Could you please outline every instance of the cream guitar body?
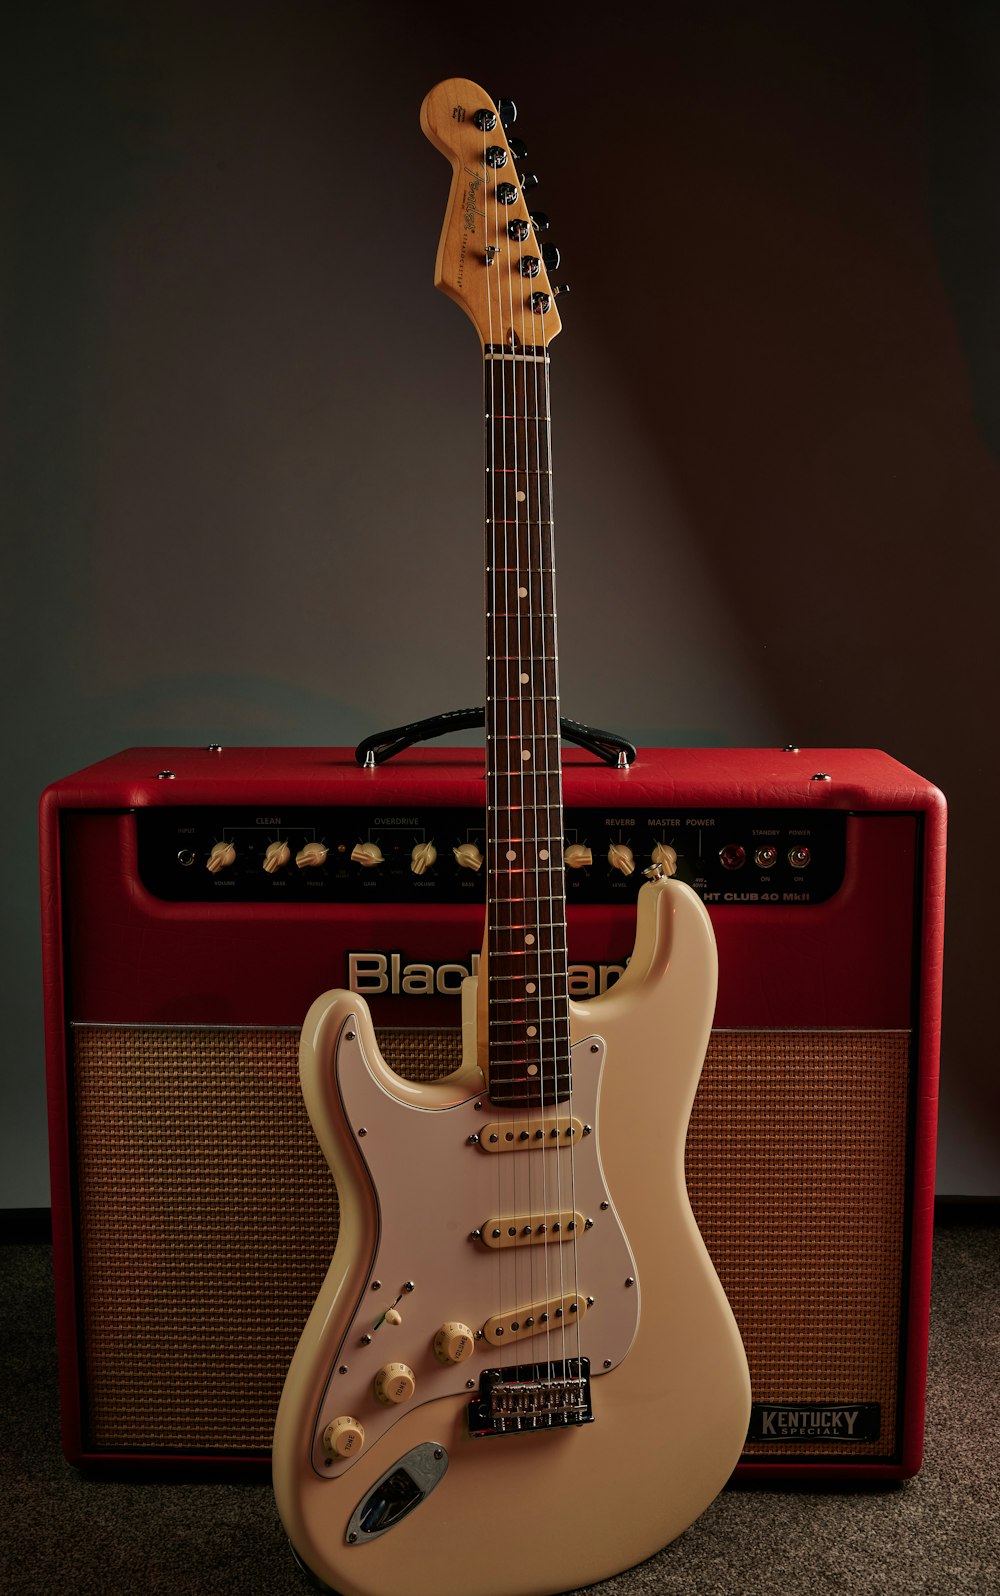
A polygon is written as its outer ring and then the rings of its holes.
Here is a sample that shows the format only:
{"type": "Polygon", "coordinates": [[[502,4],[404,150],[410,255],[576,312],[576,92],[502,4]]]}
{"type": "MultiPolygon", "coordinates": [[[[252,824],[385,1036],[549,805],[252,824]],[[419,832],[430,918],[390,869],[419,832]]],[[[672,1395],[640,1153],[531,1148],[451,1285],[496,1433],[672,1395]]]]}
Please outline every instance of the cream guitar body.
{"type": "Polygon", "coordinates": [[[301,1073],[306,1105],[340,1193],[342,1223],[336,1254],[289,1371],[274,1435],[274,1487],[283,1524],[302,1563],[341,1596],[524,1596],[563,1591],[603,1578],[650,1555],[689,1525],[723,1485],[742,1451],[749,1411],[748,1369],[737,1327],[691,1214],[683,1175],[684,1141],[715,1004],[715,945],[706,910],[686,886],[663,878],[641,888],[635,951],[623,978],[602,997],[570,1008],[573,1096],[547,1107],[491,1106],[478,1063],[474,992],[468,993],[463,1065],[453,1076],[426,1086],[401,1079],[382,1061],[364,1000],[348,992],[329,992],[314,1003],[302,1034],[301,1073]],[[579,1407],[588,1359],[586,1414],[579,1407]]]}

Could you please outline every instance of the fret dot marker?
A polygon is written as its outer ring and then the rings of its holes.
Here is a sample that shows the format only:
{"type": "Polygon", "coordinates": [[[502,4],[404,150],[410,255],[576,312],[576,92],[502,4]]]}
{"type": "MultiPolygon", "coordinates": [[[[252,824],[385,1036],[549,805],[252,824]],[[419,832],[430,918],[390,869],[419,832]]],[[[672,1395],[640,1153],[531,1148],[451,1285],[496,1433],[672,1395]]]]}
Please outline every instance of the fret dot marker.
{"type": "Polygon", "coordinates": [[[528,1026],[526,1034],[532,1037],[537,1035],[537,1027],[533,1026],[528,1026]]]}
{"type": "Polygon", "coordinates": [[[542,860],[546,860],[550,857],[549,850],[545,849],[541,849],[539,853],[539,858],[542,860]]]}
{"type": "Polygon", "coordinates": [[[524,502],[526,498],[526,493],[522,490],[517,490],[516,495],[516,500],[519,502],[524,502]]]}
{"type": "Polygon", "coordinates": [[[525,941],[526,945],[533,945],[536,940],[534,935],[530,933],[525,936],[525,941]]]}
{"type": "Polygon", "coordinates": [[[514,861],[516,858],[516,852],[513,850],[508,850],[505,856],[508,861],[514,861]]]}
{"type": "Polygon", "coordinates": [[[526,990],[529,994],[533,994],[537,990],[535,982],[529,982],[526,986],[526,990]]]}
{"type": "Polygon", "coordinates": [[[527,596],[527,590],[524,586],[520,586],[517,591],[519,597],[523,598],[527,596]]]}
{"type": "Polygon", "coordinates": [[[529,761],[531,757],[530,751],[526,749],[522,751],[522,761],[529,761]]]}
{"type": "Polygon", "coordinates": [[[527,1074],[530,1076],[534,1076],[538,1074],[538,1066],[530,1063],[527,1067],[527,1074]]]}
{"type": "Polygon", "coordinates": [[[522,684],[525,684],[529,681],[529,677],[527,673],[521,673],[519,679],[522,684]]]}

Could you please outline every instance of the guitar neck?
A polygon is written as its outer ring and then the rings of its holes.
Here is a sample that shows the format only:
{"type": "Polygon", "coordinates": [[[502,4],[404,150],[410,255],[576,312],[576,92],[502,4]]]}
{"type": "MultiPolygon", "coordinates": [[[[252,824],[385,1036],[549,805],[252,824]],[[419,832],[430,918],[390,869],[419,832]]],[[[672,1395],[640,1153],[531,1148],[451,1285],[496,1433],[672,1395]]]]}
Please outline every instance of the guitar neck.
{"type": "Polygon", "coordinates": [[[542,1106],[569,1096],[569,1035],[561,777],[549,401],[549,358],[546,350],[485,347],[487,748],[489,1097],[494,1103],[542,1106]]]}

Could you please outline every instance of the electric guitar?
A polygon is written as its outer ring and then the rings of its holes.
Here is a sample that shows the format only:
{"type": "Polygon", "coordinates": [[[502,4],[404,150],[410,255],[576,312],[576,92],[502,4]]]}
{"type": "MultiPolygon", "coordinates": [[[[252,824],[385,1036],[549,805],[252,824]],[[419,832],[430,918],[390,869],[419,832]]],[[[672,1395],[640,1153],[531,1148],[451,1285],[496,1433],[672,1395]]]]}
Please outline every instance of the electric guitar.
{"type": "Polygon", "coordinates": [[[463,1063],[451,1076],[427,1085],[400,1078],[382,1060],[365,1000],[350,991],[329,991],[312,1005],[302,1032],[300,1059],[304,1101],[339,1191],[342,1220],[335,1255],[288,1372],[276,1423],[272,1461],[278,1510],[298,1559],[318,1581],[347,1596],[526,1596],[586,1586],[650,1555],[689,1525],[723,1486],[743,1447],[749,1412],[749,1374],[739,1332],[690,1210],[682,1167],[687,1124],[714,1013],[717,956],[709,917],[697,896],[670,876],[669,850],[639,892],[635,949],[624,975],[604,995],[584,1004],[568,999],[549,426],[549,353],[561,324],[549,272],[556,264],[524,202],[519,143],[504,131],[514,109],[465,79],[442,82],[423,101],[422,130],[450,160],[453,175],[434,281],[472,317],[484,348],[486,425],[487,915],[483,963],[463,991],[463,1063]]]}

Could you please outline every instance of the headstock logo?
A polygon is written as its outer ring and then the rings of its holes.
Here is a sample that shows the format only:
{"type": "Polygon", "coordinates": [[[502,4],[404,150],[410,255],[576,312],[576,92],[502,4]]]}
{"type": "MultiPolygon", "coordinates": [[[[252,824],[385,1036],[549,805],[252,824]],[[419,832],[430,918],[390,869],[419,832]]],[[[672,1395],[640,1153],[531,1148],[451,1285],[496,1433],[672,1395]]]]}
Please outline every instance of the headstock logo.
{"type": "Polygon", "coordinates": [[[466,121],[467,113],[464,107],[460,106],[455,106],[452,110],[452,117],[455,121],[460,123],[466,121]]]}
{"type": "Polygon", "coordinates": [[[466,232],[471,233],[476,231],[476,215],[485,216],[485,211],[477,209],[476,202],[478,191],[484,181],[483,175],[466,166],[465,171],[466,175],[469,180],[465,195],[464,208],[464,225],[466,232]]]}

